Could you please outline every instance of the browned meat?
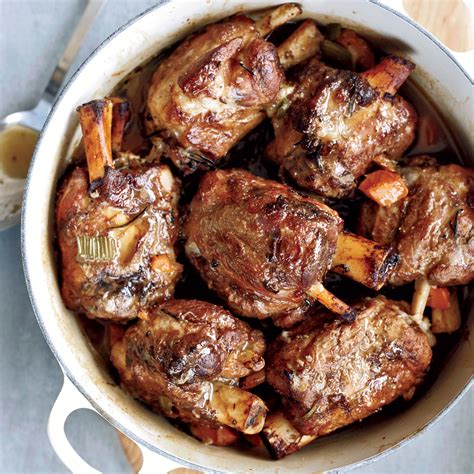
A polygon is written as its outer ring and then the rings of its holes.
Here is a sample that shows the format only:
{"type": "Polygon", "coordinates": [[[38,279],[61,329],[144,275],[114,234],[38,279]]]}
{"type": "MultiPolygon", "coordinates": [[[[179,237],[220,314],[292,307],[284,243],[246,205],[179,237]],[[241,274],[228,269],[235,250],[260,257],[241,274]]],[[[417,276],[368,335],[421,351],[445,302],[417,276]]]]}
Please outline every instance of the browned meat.
{"type": "Polygon", "coordinates": [[[284,185],[257,177],[246,171],[237,169],[207,173],[201,181],[199,189],[192,202],[185,227],[187,255],[211,289],[215,290],[226,302],[231,309],[242,316],[262,318],[272,317],[277,319],[277,324],[286,326],[291,324],[306,312],[313,302],[305,293],[316,282],[320,282],[331,265],[336,246],[337,238],[343,224],[336,212],[312,198],[303,196],[284,185]]]}
{"type": "Polygon", "coordinates": [[[474,170],[453,164],[442,166],[436,165],[435,160],[425,156],[407,159],[407,165],[399,169],[409,188],[409,194],[405,199],[387,207],[379,207],[371,201],[363,204],[359,222],[360,232],[383,244],[392,244],[397,250],[401,258],[401,263],[391,276],[389,282],[394,285],[401,285],[412,281],[420,277],[426,277],[429,283],[436,286],[443,286],[467,284],[474,278],[474,170]]]}
{"type": "Polygon", "coordinates": [[[390,159],[398,159],[413,141],[415,133],[416,114],[412,106],[395,93],[413,68],[413,64],[391,55],[372,69],[360,74],[354,72],[332,69],[315,57],[296,67],[288,82],[295,89],[288,96],[288,100],[272,117],[276,138],[267,148],[267,157],[277,163],[300,187],[328,196],[341,198],[346,196],[355,188],[357,178],[364,174],[374,159],[381,154],[390,159]]]}
{"type": "Polygon", "coordinates": [[[203,31],[188,38],[161,63],[155,73],[148,94],[148,107],[151,117],[147,127],[159,134],[165,153],[186,173],[199,168],[209,169],[226,154],[233,145],[266,117],[265,109],[275,101],[283,79],[283,73],[275,46],[264,39],[271,30],[302,11],[293,4],[287,4],[278,8],[258,22],[240,14],[222,22],[209,25],[203,31]]]}
{"type": "Polygon", "coordinates": [[[350,320],[355,317],[355,311],[324,288],[322,281],[329,268],[375,290],[382,288],[399,259],[390,246],[385,246],[353,234],[342,232],[342,221],[336,212],[312,197],[304,196],[285,185],[257,177],[243,169],[209,172],[201,181],[199,190],[192,200],[185,226],[186,242],[186,254],[211,289],[215,290],[233,311],[243,316],[262,318],[272,317],[277,325],[287,328],[304,317],[316,300],[344,319],[350,320]]]}
{"type": "Polygon", "coordinates": [[[256,433],[262,429],[266,411],[265,404],[256,396],[237,387],[238,379],[262,369],[265,363],[263,357],[265,342],[260,331],[254,330],[222,308],[209,303],[193,300],[170,300],[152,311],[148,321],[142,320],[127,330],[123,339],[113,346],[111,360],[119,372],[122,385],[131,394],[149,404],[153,409],[170,417],[195,424],[203,420],[203,427],[217,427],[222,424],[247,433],[256,433]]]}
{"type": "Polygon", "coordinates": [[[91,197],[86,169],[78,167],[68,176],[59,190],[56,215],[58,240],[61,253],[62,296],[67,307],[90,317],[126,321],[137,316],[138,312],[173,295],[174,286],[181,273],[181,265],[176,262],[174,247],[177,236],[177,204],[180,186],[166,166],[160,165],[144,166],[134,168],[108,169],[106,176],[91,197]]]}
{"type": "Polygon", "coordinates": [[[357,320],[350,324],[334,319],[329,315],[310,319],[293,329],[282,333],[270,346],[267,352],[266,379],[282,397],[285,416],[301,434],[319,437],[370,415],[400,396],[411,392],[421,381],[430,364],[432,354],[427,336],[407,313],[409,309],[405,303],[391,301],[382,296],[371,299],[366,299],[356,306],[359,311],[357,320]]]}
{"type": "Polygon", "coordinates": [[[69,309],[85,314],[90,318],[100,318],[125,322],[154,304],[172,296],[175,284],[181,272],[181,265],[176,262],[174,246],[177,238],[177,206],[180,188],[180,183],[172,175],[167,166],[155,164],[140,164],[130,156],[126,160],[128,165],[115,169],[111,167],[112,163],[111,154],[109,164],[104,166],[106,150],[99,142],[102,135],[106,146],[111,147],[110,136],[111,120],[96,121],[112,113],[112,109],[103,109],[104,102],[84,105],[89,112],[93,109],[93,117],[88,117],[83,125],[89,168],[77,167],[67,176],[59,189],[56,206],[56,230],[61,256],[62,298],[69,309]],[[88,173],[93,183],[89,186],[88,173]],[[109,127],[107,139],[106,123],[109,127]]]}

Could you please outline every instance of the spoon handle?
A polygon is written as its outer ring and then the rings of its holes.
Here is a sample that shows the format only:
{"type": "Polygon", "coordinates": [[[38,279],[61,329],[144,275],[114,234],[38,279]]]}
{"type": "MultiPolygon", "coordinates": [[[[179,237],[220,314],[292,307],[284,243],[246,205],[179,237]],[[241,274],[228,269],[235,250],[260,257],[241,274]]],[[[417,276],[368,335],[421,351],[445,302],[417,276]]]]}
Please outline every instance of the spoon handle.
{"type": "Polygon", "coordinates": [[[51,104],[54,100],[75,57],[82,43],[84,37],[92,24],[94,19],[98,15],[105,4],[106,0],[89,0],[87,5],[61,57],[58,62],[43,94],[42,98],[51,104]]]}

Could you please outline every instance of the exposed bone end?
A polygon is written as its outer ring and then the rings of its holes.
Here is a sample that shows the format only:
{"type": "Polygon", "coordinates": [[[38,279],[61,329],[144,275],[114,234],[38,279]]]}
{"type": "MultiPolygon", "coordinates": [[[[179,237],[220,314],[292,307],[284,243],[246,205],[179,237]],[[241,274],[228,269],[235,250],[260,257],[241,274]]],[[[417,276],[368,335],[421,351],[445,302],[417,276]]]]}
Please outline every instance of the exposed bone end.
{"type": "Polygon", "coordinates": [[[280,459],[301,449],[317,437],[313,435],[303,435],[286,419],[281,411],[277,411],[269,414],[266,419],[264,427],[262,431],[262,438],[266,447],[274,458],[280,459]]]}
{"type": "Polygon", "coordinates": [[[113,105],[112,132],[111,131],[112,151],[115,154],[121,152],[122,143],[124,132],[129,121],[131,116],[131,112],[129,104],[125,99],[118,97],[111,97],[110,100],[112,101],[113,105]]]}
{"type": "Polygon", "coordinates": [[[223,425],[229,426],[242,432],[248,434],[255,434],[260,432],[264,425],[267,409],[265,404],[260,398],[253,394],[242,389],[219,382],[213,382],[213,393],[209,403],[212,409],[215,410],[216,420],[223,425]]]}
{"type": "Polygon", "coordinates": [[[411,314],[417,319],[422,319],[423,315],[427,302],[431,287],[426,278],[418,278],[415,283],[415,291],[412,302],[411,307],[411,314]]]}
{"type": "Polygon", "coordinates": [[[322,284],[318,282],[312,286],[307,292],[308,295],[313,298],[319,302],[331,311],[339,315],[343,319],[347,322],[353,322],[356,317],[356,311],[348,305],[339,299],[333,294],[324,288],[322,284]]]}
{"type": "Polygon", "coordinates": [[[361,76],[366,78],[371,86],[383,92],[393,95],[397,92],[400,87],[406,80],[415,68],[414,63],[400,57],[393,55],[389,55],[374,67],[362,73],[361,76]]]}
{"type": "Polygon", "coordinates": [[[363,237],[347,232],[341,232],[338,237],[336,251],[333,261],[332,271],[350,278],[358,282],[371,289],[378,290],[383,286],[392,272],[399,262],[399,257],[390,246],[384,246],[363,237]]]}
{"type": "Polygon", "coordinates": [[[263,37],[267,36],[270,32],[302,13],[301,7],[296,4],[292,3],[287,3],[289,4],[284,4],[274,9],[269,13],[261,18],[256,22],[255,26],[260,35],[263,37]]]}
{"type": "Polygon", "coordinates": [[[289,36],[277,49],[280,62],[283,68],[287,69],[319,53],[324,37],[312,20],[305,20],[292,35],[289,36]]]}
{"type": "Polygon", "coordinates": [[[112,156],[112,145],[111,138],[112,130],[113,102],[109,99],[103,100],[95,100],[82,105],[77,108],[78,115],[82,130],[90,183],[103,178],[107,167],[113,167],[112,156]]]}
{"type": "Polygon", "coordinates": [[[411,312],[413,319],[418,325],[422,331],[426,334],[429,343],[432,348],[436,344],[436,339],[430,328],[430,323],[427,318],[423,317],[424,312],[427,302],[431,287],[427,280],[423,277],[416,280],[415,285],[415,291],[411,306],[411,312]]]}

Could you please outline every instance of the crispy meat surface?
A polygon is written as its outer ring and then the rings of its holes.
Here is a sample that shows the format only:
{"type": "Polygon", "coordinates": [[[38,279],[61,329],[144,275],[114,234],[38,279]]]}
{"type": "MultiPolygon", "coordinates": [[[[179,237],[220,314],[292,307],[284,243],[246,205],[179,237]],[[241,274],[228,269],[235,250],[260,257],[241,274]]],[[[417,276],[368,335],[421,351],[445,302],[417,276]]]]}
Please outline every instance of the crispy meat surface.
{"type": "Polygon", "coordinates": [[[443,286],[467,284],[474,278],[474,170],[453,164],[438,166],[435,160],[427,156],[420,156],[405,160],[407,166],[400,167],[399,172],[403,177],[409,189],[409,195],[404,199],[387,207],[380,207],[370,201],[365,202],[362,207],[359,222],[359,230],[365,235],[383,244],[390,244],[394,246],[401,258],[400,264],[390,277],[389,282],[394,285],[402,285],[421,277],[426,277],[429,283],[436,286],[443,286]]]}
{"type": "Polygon", "coordinates": [[[242,316],[262,318],[273,317],[278,325],[289,326],[304,314],[311,305],[311,300],[305,293],[313,283],[321,281],[331,264],[338,236],[343,224],[337,213],[313,198],[303,196],[284,185],[258,177],[246,171],[234,169],[207,173],[202,180],[198,191],[192,201],[185,226],[186,242],[186,254],[208,285],[220,295],[231,309],[242,316]]]}
{"type": "Polygon", "coordinates": [[[220,424],[226,424],[241,431],[249,431],[264,418],[266,407],[259,398],[237,387],[238,379],[262,369],[264,364],[265,341],[261,332],[250,328],[247,324],[237,319],[221,307],[197,300],[171,300],[152,310],[149,320],[142,320],[128,329],[123,339],[113,346],[111,360],[119,372],[122,385],[129,393],[149,404],[153,409],[170,417],[195,424],[202,421],[202,427],[216,427],[220,424]],[[222,405],[221,393],[234,404],[233,409],[222,405]],[[231,418],[239,410],[240,417],[245,415],[245,420],[238,418],[234,424],[231,418]]]}
{"type": "Polygon", "coordinates": [[[400,64],[401,58],[390,57],[374,68],[361,74],[330,68],[314,57],[296,68],[289,77],[289,84],[295,88],[288,96],[288,103],[274,114],[272,118],[276,139],[267,146],[266,156],[276,163],[301,187],[327,196],[341,198],[346,196],[355,188],[357,179],[366,172],[374,158],[382,154],[391,159],[399,159],[415,137],[416,115],[414,108],[399,95],[393,95],[414,66],[407,62],[400,64]]]}
{"type": "Polygon", "coordinates": [[[64,302],[69,309],[85,314],[90,318],[99,318],[123,322],[136,317],[139,311],[146,311],[151,305],[172,297],[175,284],[181,273],[181,265],[176,262],[174,246],[177,238],[177,205],[180,187],[179,181],[173,177],[168,167],[161,165],[138,165],[117,169],[107,168],[104,178],[93,183],[93,189],[89,187],[88,172],[84,167],[76,167],[65,179],[58,192],[56,212],[56,228],[60,251],[62,284],[61,291],[64,302]]]}
{"type": "Polygon", "coordinates": [[[407,312],[408,306],[403,303],[391,301],[382,296],[371,299],[366,299],[356,306],[359,311],[357,319],[349,324],[340,320],[334,320],[330,315],[310,319],[291,330],[285,331],[269,346],[266,359],[266,379],[282,397],[285,415],[301,434],[321,436],[370,415],[418,385],[421,381],[430,364],[432,353],[427,337],[407,312]]]}
{"type": "Polygon", "coordinates": [[[147,102],[151,116],[150,129],[156,131],[163,141],[165,153],[186,173],[191,172],[198,168],[209,169],[225,155],[233,145],[266,117],[265,108],[273,103],[276,98],[283,79],[283,73],[275,46],[268,42],[262,37],[254,21],[242,14],[222,22],[209,25],[201,32],[191,36],[173,51],[158,67],[152,79],[147,102]]]}

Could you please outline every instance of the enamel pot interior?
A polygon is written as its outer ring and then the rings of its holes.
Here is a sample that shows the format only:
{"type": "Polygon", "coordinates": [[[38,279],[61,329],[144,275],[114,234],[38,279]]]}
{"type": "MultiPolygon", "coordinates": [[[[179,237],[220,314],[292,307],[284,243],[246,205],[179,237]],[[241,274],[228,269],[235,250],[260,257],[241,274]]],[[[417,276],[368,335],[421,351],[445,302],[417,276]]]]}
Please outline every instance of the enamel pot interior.
{"type": "MultiPolygon", "coordinates": [[[[250,450],[206,446],[171,426],[167,421],[131,398],[114,383],[104,365],[91,348],[76,319],[63,305],[59,291],[53,240],[53,214],[56,185],[66,166],[70,152],[77,144],[80,137],[75,109],[80,104],[106,95],[133,69],[200,26],[217,20],[242,10],[252,10],[275,5],[270,1],[241,2],[217,1],[170,2],[149,10],[122,28],[95,51],[73,77],[57,101],[43,132],[29,173],[23,211],[23,251],[25,272],[34,309],[45,337],[67,376],[105,419],[133,439],[157,451],[191,465],[218,471],[275,472],[315,472],[335,469],[352,464],[364,462],[406,442],[446,410],[466,388],[472,374],[472,336],[461,338],[452,353],[446,355],[446,361],[435,381],[418,401],[402,412],[374,417],[334,435],[322,438],[303,450],[277,462],[250,450]]],[[[472,127],[472,85],[468,77],[449,55],[425,33],[401,16],[377,4],[365,1],[328,1],[301,1],[305,16],[323,23],[340,22],[353,27],[382,45],[385,50],[405,55],[417,64],[414,78],[430,97],[436,98],[439,108],[456,131],[458,141],[467,157],[473,144],[468,141],[472,127]]],[[[463,306],[464,314],[472,307],[466,299],[463,306]]],[[[472,326],[472,310],[467,324],[472,326]]]]}

